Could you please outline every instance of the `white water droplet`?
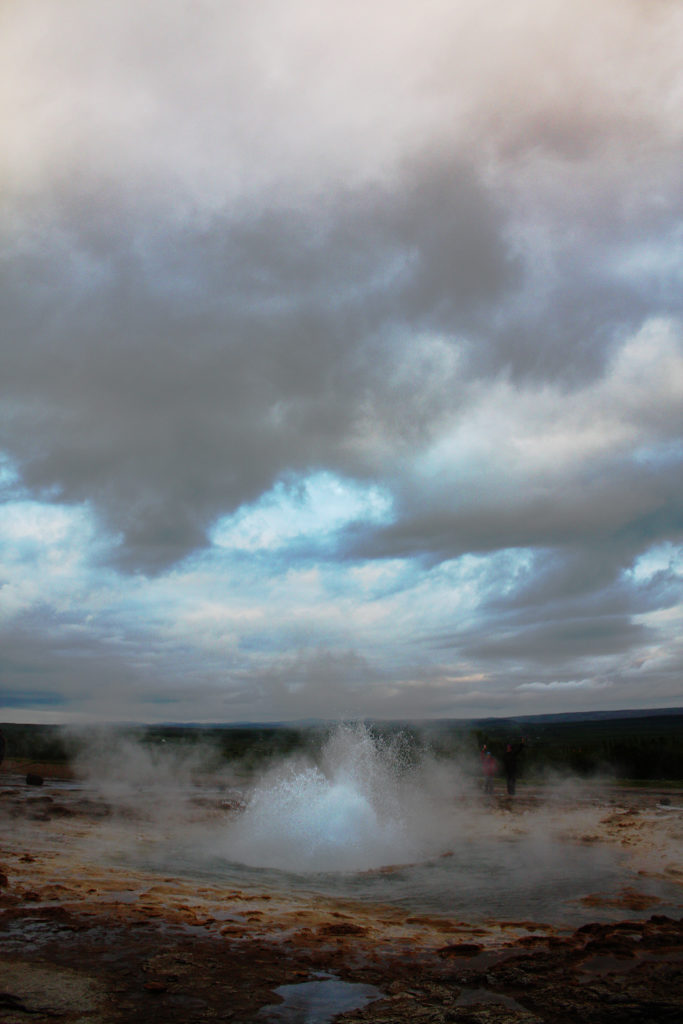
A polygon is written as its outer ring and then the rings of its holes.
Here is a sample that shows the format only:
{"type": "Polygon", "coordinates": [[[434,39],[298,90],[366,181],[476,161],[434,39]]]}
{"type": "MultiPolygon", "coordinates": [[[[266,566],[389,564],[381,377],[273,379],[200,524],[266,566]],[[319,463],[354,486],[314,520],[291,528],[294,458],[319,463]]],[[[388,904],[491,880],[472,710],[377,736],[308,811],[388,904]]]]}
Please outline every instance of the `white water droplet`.
{"type": "Polygon", "coordinates": [[[246,864],[292,871],[357,871],[410,861],[418,854],[416,844],[410,836],[402,811],[396,767],[388,753],[377,746],[363,727],[342,728],[332,736],[323,753],[324,770],[316,766],[290,766],[262,781],[252,795],[248,807],[228,835],[228,856],[246,864]]]}

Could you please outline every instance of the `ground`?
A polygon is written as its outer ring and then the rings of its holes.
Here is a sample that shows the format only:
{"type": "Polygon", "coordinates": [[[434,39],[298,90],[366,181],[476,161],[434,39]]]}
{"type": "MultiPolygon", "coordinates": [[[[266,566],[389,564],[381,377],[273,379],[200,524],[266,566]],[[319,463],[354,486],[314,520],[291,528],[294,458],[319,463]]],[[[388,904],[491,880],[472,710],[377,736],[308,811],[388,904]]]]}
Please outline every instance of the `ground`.
{"type": "MultiPolygon", "coordinates": [[[[683,918],[662,913],[634,887],[623,889],[612,921],[595,922],[603,898],[597,892],[585,901],[586,922],[572,930],[526,921],[467,922],[302,894],[228,888],[108,863],[101,844],[122,829],[144,834],[144,821],[118,814],[103,797],[47,779],[45,786],[28,786],[13,764],[0,768],[0,1020],[5,1024],[58,1021],[68,1024],[167,1024],[218,1021],[243,1022],[277,1020],[320,1022],[333,1019],[334,1008],[278,1012],[278,988],[329,978],[371,986],[375,999],[334,1019],[340,1021],[490,1024],[537,1022],[599,1024],[679,1023],[683,1004],[683,918]]],[[[644,878],[657,874],[680,885],[683,906],[683,813],[680,795],[622,789],[605,799],[580,841],[618,844],[644,878]]],[[[513,821],[535,797],[528,788],[512,802],[500,797],[489,810],[513,821]]],[[[197,805],[197,814],[225,813],[225,808],[197,805]]]]}

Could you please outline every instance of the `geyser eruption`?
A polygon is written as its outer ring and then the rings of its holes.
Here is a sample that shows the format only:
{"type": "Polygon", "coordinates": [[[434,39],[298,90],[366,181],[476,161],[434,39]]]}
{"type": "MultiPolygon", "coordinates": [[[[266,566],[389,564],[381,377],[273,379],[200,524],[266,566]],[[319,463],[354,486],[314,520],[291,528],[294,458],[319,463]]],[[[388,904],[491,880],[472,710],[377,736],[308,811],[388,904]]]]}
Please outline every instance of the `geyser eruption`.
{"type": "Polygon", "coordinates": [[[226,852],[231,859],[250,865],[298,872],[361,871],[414,860],[421,855],[420,846],[409,827],[408,784],[396,746],[384,745],[363,726],[339,726],[324,746],[320,765],[290,764],[270,773],[254,789],[246,809],[230,830],[226,852]]]}
{"type": "Polygon", "coordinates": [[[553,783],[542,803],[538,786],[509,805],[482,798],[477,759],[436,757],[411,734],[382,733],[355,724],[336,727],[320,750],[315,732],[306,737],[307,747],[318,754],[274,763],[271,770],[257,777],[249,791],[234,786],[252,761],[225,763],[222,752],[211,747],[140,743],[115,735],[90,735],[79,760],[81,774],[110,811],[87,839],[88,848],[109,863],[195,878],[244,887],[256,883],[281,891],[311,890],[329,896],[404,907],[412,912],[514,918],[580,920],[584,909],[581,900],[595,892],[617,900],[626,880],[644,884],[625,871],[613,847],[594,840],[612,820],[605,817],[606,802],[553,783]]]}

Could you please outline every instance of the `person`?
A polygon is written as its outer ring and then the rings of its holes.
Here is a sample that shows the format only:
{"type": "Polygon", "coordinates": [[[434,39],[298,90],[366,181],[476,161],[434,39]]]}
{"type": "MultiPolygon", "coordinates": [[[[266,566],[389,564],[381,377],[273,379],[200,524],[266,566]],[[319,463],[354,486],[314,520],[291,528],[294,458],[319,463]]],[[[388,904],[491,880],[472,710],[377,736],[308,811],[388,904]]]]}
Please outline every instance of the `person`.
{"type": "Polygon", "coordinates": [[[524,748],[525,741],[523,738],[518,744],[508,743],[503,758],[503,765],[506,778],[507,791],[510,796],[515,795],[518,766],[518,760],[524,748]]]}
{"type": "Polygon", "coordinates": [[[494,788],[494,779],[497,769],[497,763],[491,751],[484,746],[481,752],[481,758],[482,770],[484,778],[484,790],[485,794],[493,794],[494,788]]]}

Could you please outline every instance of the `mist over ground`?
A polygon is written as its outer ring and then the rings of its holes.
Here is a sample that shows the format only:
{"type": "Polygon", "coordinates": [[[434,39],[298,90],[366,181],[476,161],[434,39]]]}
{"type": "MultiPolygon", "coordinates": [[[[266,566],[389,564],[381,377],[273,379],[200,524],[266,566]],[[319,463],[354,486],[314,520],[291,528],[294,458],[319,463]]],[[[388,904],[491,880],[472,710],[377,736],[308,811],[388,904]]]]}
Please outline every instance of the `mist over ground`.
{"type": "MultiPolygon", "coordinates": [[[[79,749],[73,763],[77,776],[104,800],[121,822],[154,824],[156,843],[168,842],[196,867],[217,869],[217,864],[238,864],[307,876],[328,873],[361,872],[431,861],[459,853],[467,861],[476,849],[490,852],[501,844],[513,844],[504,872],[541,878],[547,864],[576,859],[565,837],[590,834],[602,816],[616,775],[607,765],[587,778],[550,764],[530,770],[521,761],[522,788],[516,797],[507,797],[501,763],[494,796],[485,795],[476,736],[459,735],[457,752],[445,757],[418,731],[384,730],[357,722],[299,731],[297,748],[262,750],[258,758],[247,748],[242,758],[226,759],[220,749],[220,735],[178,744],[157,733],[152,739],[111,733],[76,738],[79,749]],[[534,800],[523,802],[530,775],[534,800]],[[522,793],[522,815],[512,813],[522,793]]],[[[122,849],[131,845],[124,828],[119,837],[122,849]]]]}
{"type": "MultiPolygon", "coordinates": [[[[2,794],[5,805],[21,816],[14,839],[42,849],[59,835],[60,821],[67,823],[74,854],[98,877],[121,872],[131,879],[117,898],[136,901],[142,875],[154,894],[170,893],[174,883],[199,894],[228,889],[230,898],[220,913],[233,922],[230,900],[351,901],[359,913],[386,913],[445,916],[488,925],[505,920],[580,923],[586,910],[608,920],[626,906],[636,912],[677,907],[677,833],[681,780],[636,781],[622,778],[607,761],[580,773],[558,760],[556,742],[545,745],[555,756],[543,759],[543,726],[557,739],[562,726],[571,726],[566,755],[594,721],[531,722],[515,791],[509,792],[503,770],[505,745],[515,739],[511,722],[443,724],[350,723],[271,728],[260,726],[204,730],[176,726],[59,732],[68,761],[41,764],[16,757],[18,742],[31,733],[8,729],[11,751],[5,772],[33,771],[26,779],[9,774],[2,794]],[[492,792],[485,784],[481,755],[482,736],[499,761],[492,792]],[[45,788],[35,788],[39,766],[46,771],[45,788]],[[638,801],[639,811],[624,810],[624,801],[638,801]],[[35,819],[54,824],[35,831],[35,819]]],[[[630,721],[632,739],[641,740],[644,718],[610,720],[613,728],[630,721]]],[[[668,720],[670,737],[681,728],[681,715],[650,719],[660,731],[668,720]]],[[[34,754],[42,731],[33,730],[34,754]]],[[[46,741],[55,745],[56,735],[48,729],[46,741]]],[[[228,926],[243,929],[242,917],[228,926]]]]}
{"type": "MultiPolygon", "coordinates": [[[[348,1009],[347,994],[375,1000],[361,1012],[371,1020],[413,1021],[417,1006],[443,1024],[460,1013],[482,1022],[494,1012],[568,1017],[579,1002],[587,1019],[612,1022],[614,1014],[674,1020],[680,1003],[681,783],[649,782],[529,773],[510,797],[498,779],[493,794],[484,792],[478,760],[481,727],[493,749],[513,724],[488,721],[445,736],[426,729],[358,723],[312,728],[191,730],[187,726],[80,732],[7,727],[8,756],[1,766],[0,807],[4,821],[1,871],[3,1002],[11,1016],[73,1014],[144,1021],[155,1013],[180,1024],[189,1012],[210,1018],[236,1012],[247,1021],[316,1007],[320,1022],[348,1009]],[[17,756],[22,741],[36,754],[69,750],[69,759],[38,762],[17,756]]],[[[568,722],[575,742],[586,722],[568,722]]]]}

